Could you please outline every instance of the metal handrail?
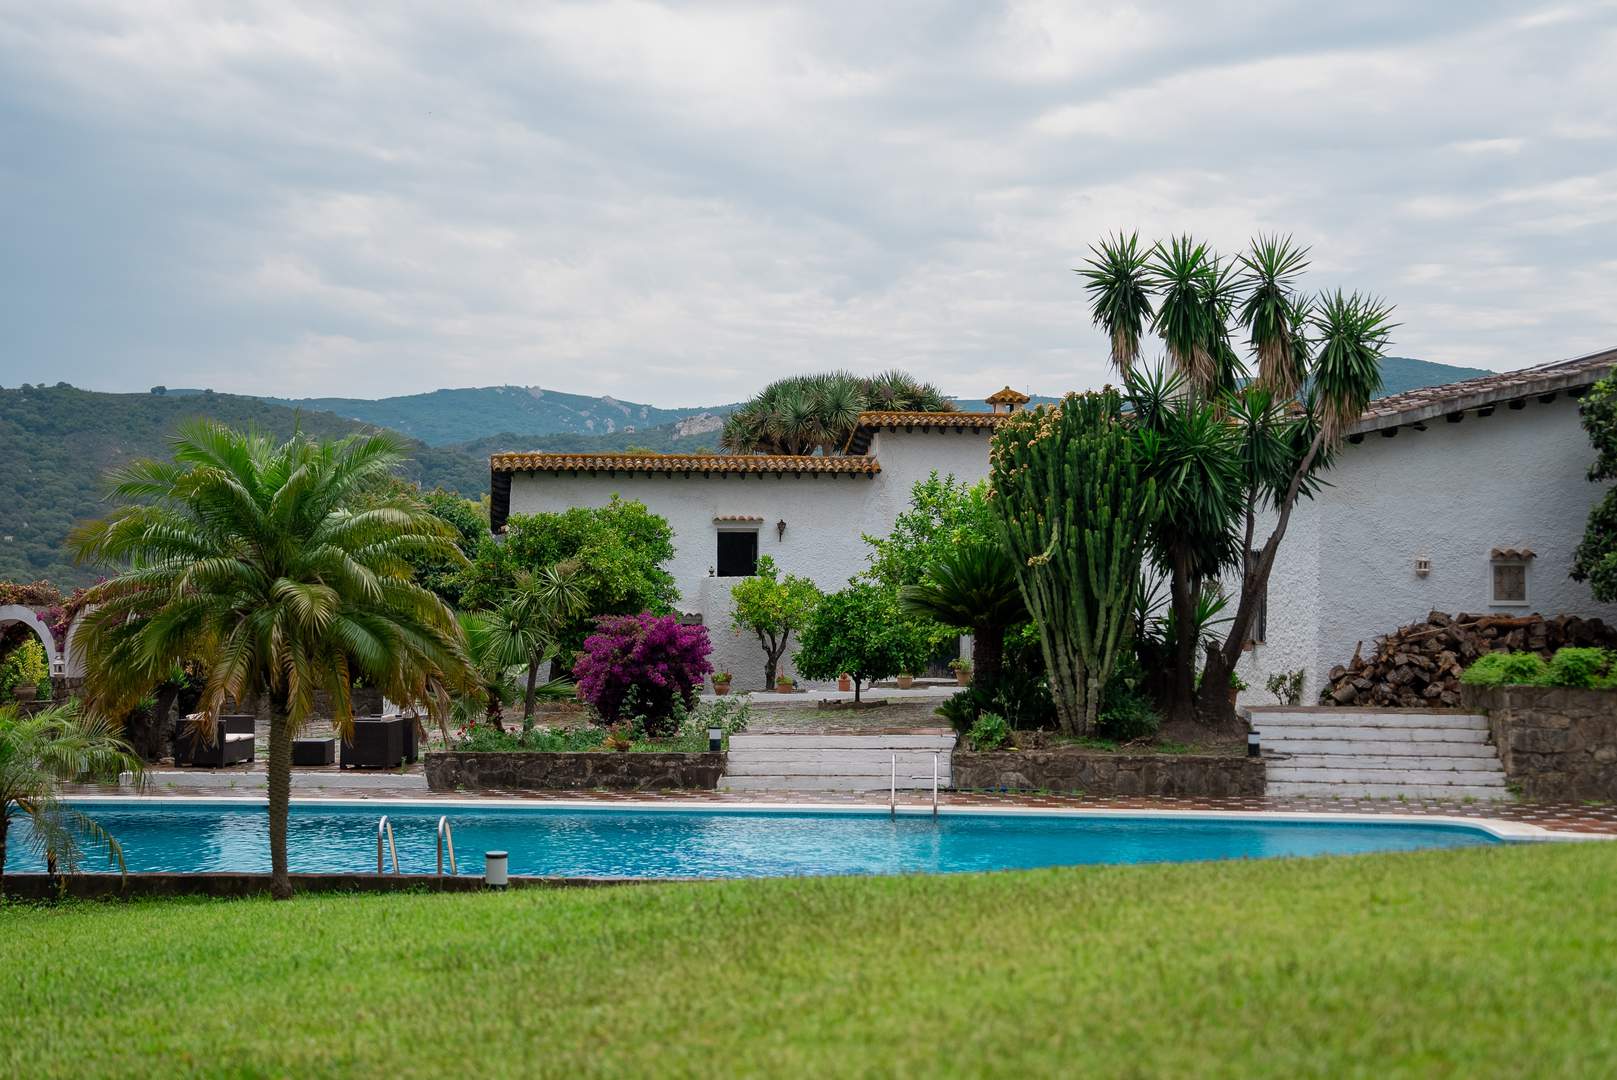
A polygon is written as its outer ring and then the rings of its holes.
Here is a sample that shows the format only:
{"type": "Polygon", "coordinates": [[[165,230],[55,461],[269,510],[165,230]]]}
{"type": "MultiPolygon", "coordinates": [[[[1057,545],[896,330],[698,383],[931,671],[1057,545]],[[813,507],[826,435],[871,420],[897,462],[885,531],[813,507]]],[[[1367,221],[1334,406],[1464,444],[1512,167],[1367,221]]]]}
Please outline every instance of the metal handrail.
{"type": "Polygon", "coordinates": [[[896,817],[896,753],[890,755],[891,759],[890,805],[890,816],[896,817]]]}
{"type": "Polygon", "coordinates": [[[933,755],[934,760],[932,802],[932,817],[937,818],[939,810],[940,755],[935,751],[933,755]]]}
{"type": "Polygon", "coordinates": [[[392,871],[394,875],[399,875],[399,869],[396,848],[392,826],[387,815],[382,815],[378,822],[377,829],[377,871],[379,875],[384,873],[383,840],[385,836],[392,863],[392,871]]]}
{"type": "Polygon", "coordinates": [[[442,877],[443,873],[443,857],[446,844],[448,850],[451,875],[459,875],[454,851],[452,827],[445,816],[441,816],[437,825],[437,863],[436,870],[437,876],[442,877]]]}

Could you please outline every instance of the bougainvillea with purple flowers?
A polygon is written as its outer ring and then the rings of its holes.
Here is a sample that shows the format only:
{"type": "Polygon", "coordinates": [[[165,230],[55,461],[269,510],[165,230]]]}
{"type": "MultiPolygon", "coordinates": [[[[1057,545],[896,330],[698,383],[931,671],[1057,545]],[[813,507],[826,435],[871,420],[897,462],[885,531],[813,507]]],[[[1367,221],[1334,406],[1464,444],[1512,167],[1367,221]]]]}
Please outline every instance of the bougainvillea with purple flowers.
{"type": "Polygon", "coordinates": [[[704,677],[713,670],[709,658],[711,647],[706,627],[681,625],[675,617],[653,615],[648,612],[629,616],[604,616],[598,619],[596,632],[586,638],[573,671],[581,696],[608,724],[638,716],[644,720],[648,736],[658,737],[671,733],[674,727],[673,708],[676,699],[688,708],[693,704],[704,677]]]}

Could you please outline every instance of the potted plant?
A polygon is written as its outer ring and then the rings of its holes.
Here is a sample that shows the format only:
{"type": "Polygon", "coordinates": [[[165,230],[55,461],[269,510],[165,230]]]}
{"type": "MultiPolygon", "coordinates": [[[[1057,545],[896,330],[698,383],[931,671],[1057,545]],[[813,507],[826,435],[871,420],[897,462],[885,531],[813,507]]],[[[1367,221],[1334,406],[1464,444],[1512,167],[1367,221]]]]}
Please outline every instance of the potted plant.
{"type": "Polygon", "coordinates": [[[853,689],[851,676],[845,672],[839,674],[837,680],[837,687],[840,692],[848,692],[853,689]]]}
{"type": "Polygon", "coordinates": [[[914,677],[912,673],[906,672],[900,672],[896,678],[898,688],[907,690],[913,687],[914,677]]]}
{"type": "Polygon", "coordinates": [[[960,658],[949,661],[948,667],[955,673],[957,684],[963,687],[970,684],[973,669],[970,660],[960,658]]]}
{"type": "Polygon", "coordinates": [[[790,677],[784,674],[778,674],[776,680],[775,689],[777,693],[792,693],[795,686],[795,681],[790,677]]]}
{"type": "Polygon", "coordinates": [[[1247,684],[1242,680],[1236,672],[1231,671],[1229,681],[1229,699],[1232,706],[1236,704],[1239,693],[1249,688],[1247,684]]]}
{"type": "Polygon", "coordinates": [[[724,671],[712,673],[711,679],[714,691],[717,696],[724,696],[729,693],[732,681],[731,673],[724,671]]]}

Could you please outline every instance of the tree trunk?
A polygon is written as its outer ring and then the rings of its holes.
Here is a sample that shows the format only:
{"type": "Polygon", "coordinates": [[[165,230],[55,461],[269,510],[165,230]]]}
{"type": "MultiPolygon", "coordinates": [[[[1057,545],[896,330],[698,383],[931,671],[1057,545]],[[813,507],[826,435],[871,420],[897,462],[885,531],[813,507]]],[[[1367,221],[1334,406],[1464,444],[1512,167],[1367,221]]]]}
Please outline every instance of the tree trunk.
{"type": "Polygon", "coordinates": [[[271,895],[277,900],[289,899],[292,895],[288,869],[287,841],[292,745],[292,727],[283,702],[273,701],[271,707],[268,770],[268,801],[270,844],[272,867],[271,895]]]}
{"type": "Polygon", "coordinates": [[[773,635],[766,636],[765,631],[758,629],[756,633],[766,657],[764,690],[769,690],[774,687],[778,669],[779,658],[785,652],[785,641],[776,642],[773,635]]]}
{"type": "Polygon", "coordinates": [[[536,659],[530,659],[527,676],[522,725],[522,730],[525,734],[532,729],[535,700],[537,673],[540,662],[536,659]]]}
{"type": "Polygon", "coordinates": [[[992,692],[1000,680],[1003,664],[1004,628],[998,625],[981,624],[973,628],[972,661],[974,683],[986,692],[992,692]]]}
{"type": "Polygon", "coordinates": [[[1198,599],[1183,553],[1175,552],[1170,580],[1174,637],[1168,718],[1171,722],[1182,723],[1192,719],[1194,699],[1197,637],[1196,610],[1198,599]]]}
{"type": "Polygon", "coordinates": [[[854,702],[856,705],[860,703],[861,697],[861,687],[863,680],[862,674],[857,673],[853,674],[854,702]]]}

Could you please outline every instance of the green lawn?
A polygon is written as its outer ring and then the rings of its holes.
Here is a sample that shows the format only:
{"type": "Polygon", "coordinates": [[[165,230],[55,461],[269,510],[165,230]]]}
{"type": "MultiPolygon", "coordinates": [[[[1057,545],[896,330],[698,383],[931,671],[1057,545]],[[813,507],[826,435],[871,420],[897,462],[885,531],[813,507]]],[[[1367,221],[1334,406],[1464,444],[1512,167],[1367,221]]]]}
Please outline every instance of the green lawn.
{"type": "Polygon", "coordinates": [[[436,896],[310,896],[280,906],[267,901],[162,902],[0,908],[0,1076],[202,1073],[237,1075],[895,1074],[1595,1076],[1617,1074],[1617,844],[1598,843],[1301,860],[1076,869],[933,878],[790,880],[436,896]]]}

